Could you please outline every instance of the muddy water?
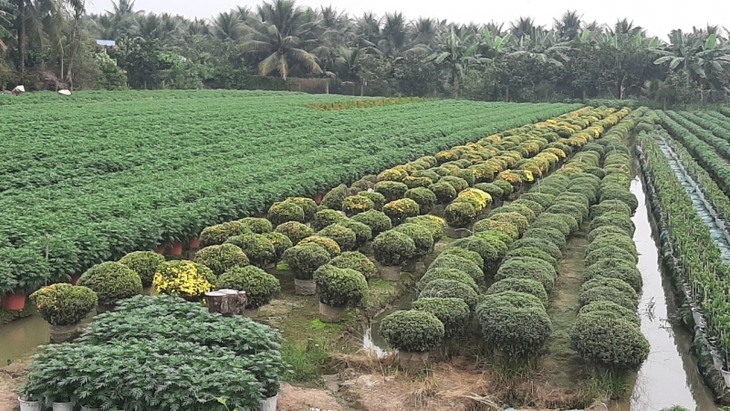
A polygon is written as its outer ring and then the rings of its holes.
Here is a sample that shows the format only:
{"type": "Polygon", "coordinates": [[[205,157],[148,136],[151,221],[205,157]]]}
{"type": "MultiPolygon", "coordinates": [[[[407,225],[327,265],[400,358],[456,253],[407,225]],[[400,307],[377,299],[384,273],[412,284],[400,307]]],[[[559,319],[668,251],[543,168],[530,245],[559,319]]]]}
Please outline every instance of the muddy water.
{"type": "MultiPolygon", "coordinates": [[[[717,410],[712,394],[704,384],[697,370],[695,359],[690,354],[690,335],[674,318],[677,312],[669,278],[663,275],[660,267],[657,244],[652,235],[656,230],[649,212],[643,184],[640,179],[635,179],[631,185],[631,191],[637,196],[640,206],[633,218],[636,228],[634,238],[639,254],[639,266],[644,284],[639,309],[641,320],[641,330],[650,343],[651,349],[648,359],[640,369],[630,404],[630,410],[652,411],[678,405],[691,410],[717,410]]],[[[624,409],[629,408],[627,403],[624,409]]]]}
{"type": "Polygon", "coordinates": [[[40,345],[47,344],[50,340],[50,325],[38,315],[35,314],[27,318],[16,320],[10,323],[0,326],[0,367],[4,366],[28,355],[40,345]]]}

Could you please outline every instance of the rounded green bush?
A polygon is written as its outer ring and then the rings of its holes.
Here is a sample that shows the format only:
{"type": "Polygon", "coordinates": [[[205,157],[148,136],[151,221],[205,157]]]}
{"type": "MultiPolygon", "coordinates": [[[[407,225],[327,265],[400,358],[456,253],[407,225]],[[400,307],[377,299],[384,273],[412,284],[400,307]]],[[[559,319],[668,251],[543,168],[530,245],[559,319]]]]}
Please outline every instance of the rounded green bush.
{"type": "Polygon", "coordinates": [[[98,298],[96,293],[88,287],[80,286],[75,286],[64,283],[57,283],[41,288],[30,295],[30,300],[36,307],[38,312],[42,318],[52,325],[61,326],[73,325],[77,324],[91,312],[96,306],[98,302],[98,298]]]}
{"type": "Polygon", "coordinates": [[[473,308],[477,302],[478,296],[477,292],[467,284],[455,280],[443,279],[434,279],[424,285],[419,295],[419,299],[428,298],[457,298],[462,300],[471,308],[473,308]]]}
{"type": "Polygon", "coordinates": [[[524,257],[536,258],[547,262],[557,270],[558,265],[558,261],[549,254],[542,250],[538,248],[534,247],[520,247],[515,249],[508,251],[503,260],[506,261],[513,258],[524,257]]]}
{"type": "Polygon", "coordinates": [[[423,187],[418,187],[414,188],[411,188],[405,193],[405,197],[414,201],[419,205],[420,214],[426,214],[430,212],[435,204],[437,200],[436,195],[432,191],[427,188],[423,187]]]}
{"type": "Polygon", "coordinates": [[[476,219],[477,215],[477,211],[471,203],[461,202],[454,202],[446,207],[444,214],[446,220],[449,226],[457,228],[465,228],[472,224],[476,219]]]}
{"type": "Polygon", "coordinates": [[[251,231],[238,221],[232,221],[234,222],[225,223],[208,227],[203,230],[200,235],[200,241],[202,246],[217,245],[224,243],[229,238],[233,236],[245,234],[251,231]]]}
{"type": "Polygon", "coordinates": [[[445,182],[438,182],[427,187],[436,195],[438,204],[447,204],[454,200],[458,194],[452,185],[445,182]]]}
{"type": "Polygon", "coordinates": [[[279,260],[285,250],[293,246],[293,242],[285,235],[280,233],[269,232],[261,235],[270,241],[274,247],[275,253],[275,261],[279,260]]]}
{"type": "Polygon", "coordinates": [[[484,261],[482,257],[477,253],[464,248],[458,247],[449,247],[438,255],[455,255],[464,258],[473,262],[480,267],[484,267],[484,261]]]}
{"type": "Polygon", "coordinates": [[[527,219],[528,223],[534,221],[536,217],[535,213],[525,205],[516,204],[514,203],[492,210],[488,215],[490,218],[495,215],[501,214],[514,213],[521,215],[527,219]]]}
{"type": "Polygon", "coordinates": [[[268,209],[267,217],[273,225],[279,225],[289,221],[306,222],[304,210],[298,205],[292,202],[283,201],[275,203],[268,209]]]}
{"type": "Polygon", "coordinates": [[[381,181],[376,184],[374,188],[376,192],[380,193],[386,198],[386,203],[401,199],[403,198],[409,187],[405,184],[400,182],[390,181],[381,181]]]}
{"type": "Polygon", "coordinates": [[[285,251],[282,257],[283,260],[294,273],[295,277],[300,280],[311,280],[315,271],[320,267],[328,263],[331,259],[330,255],[326,249],[320,245],[315,243],[305,243],[293,247],[285,251]]]}
{"type": "Polygon", "coordinates": [[[639,292],[642,288],[643,282],[640,272],[636,265],[629,261],[621,260],[613,258],[605,258],[592,261],[591,265],[587,266],[584,273],[585,278],[589,280],[598,276],[610,278],[614,278],[622,280],[629,284],[635,291],[639,292]]]}
{"type": "MultiPolygon", "coordinates": [[[[544,211],[544,207],[539,203],[535,201],[530,200],[526,198],[522,195],[516,200],[511,203],[510,202],[510,206],[519,206],[528,208],[532,212],[535,217],[537,217],[544,211]]],[[[535,219],[533,218],[531,221],[535,219]]]]}
{"type": "Polygon", "coordinates": [[[414,241],[410,237],[403,233],[395,230],[390,230],[378,235],[374,240],[372,244],[375,258],[380,264],[387,266],[394,266],[399,265],[415,256],[417,251],[414,241]]]}
{"type": "Polygon", "coordinates": [[[552,332],[552,325],[543,305],[539,298],[529,294],[512,291],[506,291],[501,293],[484,296],[476,309],[476,315],[483,331],[484,340],[487,346],[497,350],[508,358],[523,359],[539,353],[552,332]]]}
{"type": "Polygon", "coordinates": [[[363,223],[371,228],[373,237],[392,228],[392,223],[389,217],[380,211],[371,210],[366,212],[355,215],[351,219],[357,222],[363,223]]]}
{"type": "Polygon", "coordinates": [[[316,203],[313,199],[309,198],[299,197],[291,197],[286,199],[287,202],[296,204],[303,210],[304,214],[305,221],[310,221],[313,219],[318,207],[316,203]]]}
{"type": "Polygon", "coordinates": [[[142,293],[143,289],[142,283],[139,275],[130,268],[123,264],[118,262],[105,262],[92,267],[83,274],[78,281],[78,286],[87,287],[96,293],[98,297],[99,304],[110,305],[121,299],[129,298],[142,293]]]}
{"type": "Polygon", "coordinates": [[[506,244],[494,237],[487,237],[471,236],[454,241],[451,245],[451,247],[463,248],[478,253],[482,259],[484,263],[481,267],[485,269],[496,266],[502,259],[507,254],[508,248],[506,244]]]}
{"type": "Polygon", "coordinates": [[[308,226],[302,223],[295,221],[290,221],[277,226],[274,232],[282,234],[286,236],[290,239],[293,244],[296,244],[305,238],[314,235],[314,230],[308,226]]]}
{"type": "MultiPolygon", "coordinates": [[[[521,234],[519,228],[515,223],[508,221],[500,221],[492,219],[484,219],[476,222],[473,227],[473,231],[477,233],[489,231],[498,231],[503,233],[512,239],[512,242],[518,239],[521,234]]],[[[505,220],[508,218],[502,217],[499,219],[505,220]]]]}
{"type": "Polygon", "coordinates": [[[496,180],[492,183],[496,185],[503,191],[503,195],[502,199],[507,199],[514,191],[514,187],[508,181],[502,180],[496,180]]]}
{"type": "Polygon", "coordinates": [[[541,213],[545,209],[549,207],[555,200],[557,197],[551,194],[536,192],[531,192],[533,191],[520,195],[520,200],[527,200],[535,202],[539,204],[542,208],[541,213]]]}
{"type": "Polygon", "coordinates": [[[585,183],[579,184],[571,183],[571,185],[567,188],[566,193],[579,193],[585,196],[589,199],[589,204],[592,204],[596,202],[598,198],[598,189],[593,186],[593,185],[585,183]]]}
{"type": "Polygon", "coordinates": [[[440,268],[430,268],[421,278],[418,283],[418,288],[421,289],[425,288],[429,282],[439,279],[453,280],[467,285],[476,291],[478,291],[478,286],[474,279],[465,272],[457,269],[449,268],[440,268]]]}
{"type": "Polygon", "coordinates": [[[404,178],[402,182],[407,185],[409,189],[417,188],[421,187],[426,188],[435,182],[431,178],[425,177],[408,176],[404,178]]]}
{"type": "Polygon", "coordinates": [[[196,252],[194,262],[205,265],[212,270],[215,275],[221,275],[226,271],[234,267],[244,267],[250,264],[249,260],[245,253],[237,246],[233,244],[225,244],[213,246],[205,247],[196,252]]]}
{"type": "Polygon", "coordinates": [[[330,238],[337,243],[341,251],[351,251],[355,249],[357,244],[357,237],[354,231],[341,224],[334,223],[328,226],[319,231],[316,235],[320,236],[330,238]]]}
{"type": "Polygon", "coordinates": [[[373,278],[377,273],[377,269],[374,263],[365,255],[359,252],[344,252],[330,261],[329,264],[338,268],[343,268],[352,269],[359,272],[367,279],[373,278]]]}
{"type": "Polygon", "coordinates": [[[464,179],[460,177],[454,175],[445,176],[440,178],[439,182],[450,184],[454,188],[457,193],[463,191],[469,187],[469,183],[464,179]]]}
{"type": "Polygon", "coordinates": [[[384,195],[375,191],[365,191],[358,193],[358,195],[366,197],[370,199],[374,203],[373,209],[380,211],[383,207],[387,201],[384,195]]]}
{"type": "Polygon", "coordinates": [[[262,234],[269,233],[273,230],[273,226],[271,222],[265,218],[261,218],[247,217],[240,220],[239,221],[243,226],[247,228],[252,232],[256,234],[262,234]]]}
{"type": "Polygon", "coordinates": [[[352,269],[335,267],[331,265],[324,265],[315,271],[314,276],[316,282],[320,302],[327,305],[335,307],[357,307],[364,304],[368,291],[368,286],[365,277],[359,272],[352,269]]]}
{"type": "Polygon", "coordinates": [[[392,313],[386,316],[380,323],[380,334],[390,346],[404,352],[428,352],[438,347],[441,343],[445,335],[445,331],[444,324],[433,314],[429,312],[417,310],[400,310],[392,313]]]}
{"type": "Polygon", "coordinates": [[[372,233],[372,229],[368,226],[364,224],[351,219],[347,219],[336,223],[348,228],[354,232],[356,237],[356,247],[361,247],[368,241],[372,240],[373,236],[372,233]]]}
{"type": "Polygon", "coordinates": [[[637,256],[633,253],[623,248],[615,246],[605,246],[586,254],[584,261],[587,268],[592,265],[597,261],[601,259],[611,258],[628,262],[635,265],[638,261],[637,256]]]}
{"type": "Polygon", "coordinates": [[[482,281],[484,278],[484,274],[481,267],[476,264],[473,260],[453,254],[446,254],[442,253],[430,264],[429,269],[442,268],[451,268],[466,272],[473,279],[478,282],[482,281]]]}
{"type": "Polygon", "coordinates": [[[435,243],[444,237],[444,231],[447,226],[446,221],[439,217],[432,215],[419,215],[421,216],[407,218],[404,223],[411,223],[421,225],[428,228],[435,243]]]}
{"type": "Polygon", "coordinates": [[[424,170],[418,170],[411,175],[414,177],[425,177],[429,179],[434,183],[439,180],[441,176],[437,173],[432,170],[428,169],[424,170]]]}
{"type": "Polygon", "coordinates": [[[531,228],[524,233],[523,239],[535,238],[541,240],[555,244],[557,246],[562,250],[566,248],[567,244],[567,240],[565,236],[558,229],[550,228],[531,228]]]}
{"type": "Polygon", "coordinates": [[[330,238],[316,235],[305,238],[297,244],[299,245],[308,244],[316,244],[320,246],[326,250],[330,256],[331,259],[341,254],[341,250],[337,242],[330,238]]]}
{"type": "Polygon", "coordinates": [[[231,237],[225,242],[238,246],[247,256],[251,264],[261,267],[268,265],[276,260],[276,250],[272,242],[264,236],[251,233],[238,236],[231,237]]]}
{"type": "Polygon", "coordinates": [[[610,212],[614,212],[618,213],[623,214],[627,217],[631,217],[632,213],[631,209],[624,202],[617,200],[605,200],[598,204],[591,206],[590,211],[591,218],[595,218],[610,212]]]}
{"type": "Polygon", "coordinates": [[[375,209],[375,203],[368,197],[363,195],[347,196],[342,205],[342,211],[344,211],[347,216],[351,216],[356,214],[375,209]]]}
{"type": "Polygon", "coordinates": [[[142,282],[143,287],[151,286],[157,267],[166,260],[162,255],[149,251],[138,251],[127,254],[119,260],[120,263],[128,267],[138,274],[142,282]]]}
{"type": "Polygon", "coordinates": [[[553,289],[557,277],[557,273],[554,267],[547,262],[536,258],[528,257],[516,257],[503,262],[499,268],[495,276],[495,281],[499,281],[508,278],[524,278],[539,281],[548,293],[553,289]]]}
{"type": "Polygon", "coordinates": [[[633,324],[638,327],[641,321],[638,315],[634,311],[610,301],[596,301],[582,307],[579,311],[578,315],[597,315],[603,317],[607,317],[625,320],[633,324]]]}
{"type": "Polygon", "coordinates": [[[311,224],[313,229],[319,231],[332,224],[339,223],[347,218],[340,212],[332,209],[324,209],[315,213],[315,217],[311,224]]]}
{"type": "Polygon", "coordinates": [[[596,238],[601,237],[607,235],[615,234],[623,236],[627,236],[626,232],[622,228],[614,226],[606,225],[608,226],[604,226],[598,227],[587,234],[586,239],[591,244],[596,238]]]}
{"type": "Polygon", "coordinates": [[[504,195],[504,191],[497,185],[493,183],[479,183],[474,185],[474,187],[489,194],[493,199],[502,199],[504,195]]]}
{"type": "Polygon", "coordinates": [[[589,231],[592,231],[599,227],[606,226],[615,226],[620,228],[632,238],[635,230],[634,224],[630,218],[620,213],[613,212],[609,212],[593,219],[590,224],[589,231]]]}
{"type": "Polygon", "coordinates": [[[609,200],[618,200],[622,202],[627,205],[630,209],[632,215],[638,207],[638,201],[635,195],[628,190],[620,186],[616,185],[605,185],[601,188],[600,197],[601,202],[609,200]]]}
{"type": "Polygon", "coordinates": [[[636,371],[647,358],[650,350],[649,343],[635,324],[625,320],[592,314],[594,315],[579,315],[574,326],[571,330],[570,335],[572,345],[579,353],[583,359],[590,363],[611,369],[625,371],[636,371]]]}
{"type": "Polygon", "coordinates": [[[530,226],[529,220],[524,216],[516,212],[499,212],[490,216],[489,219],[494,221],[505,222],[510,223],[517,227],[520,236],[524,234],[530,226]]]}
{"type": "Polygon", "coordinates": [[[531,226],[532,229],[546,229],[555,230],[561,234],[567,241],[567,237],[571,234],[571,228],[569,224],[566,220],[561,217],[566,215],[557,215],[550,213],[548,214],[552,218],[542,219],[538,218],[531,226]]]}
{"type": "Polygon", "coordinates": [[[414,200],[407,198],[402,198],[388,203],[383,207],[383,211],[390,219],[394,225],[401,224],[406,218],[418,216],[420,213],[419,205],[414,200]]]}
{"type": "Polygon", "coordinates": [[[623,291],[611,286],[597,286],[581,292],[579,298],[579,303],[581,307],[596,301],[610,301],[632,310],[636,310],[638,305],[638,301],[630,296],[626,295],[623,291]]]}
{"type": "Polygon", "coordinates": [[[562,259],[562,253],[559,248],[555,244],[548,242],[542,241],[538,239],[534,238],[525,238],[515,241],[510,248],[512,250],[517,249],[523,247],[534,247],[539,249],[545,252],[552,257],[557,260],[562,259]]]}
{"type": "Polygon", "coordinates": [[[322,207],[327,209],[340,210],[344,200],[348,194],[348,189],[346,185],[342,184],[332,189],[324,195],[321,204],[322,207]]]}
{"type": "Polygon", "coordinates": [[[589,207],[591,203],[587,196],[578,192],[565,192],[560,195],[556,200],[556,204],[575,204],[579,206],[584,212],[584,216],[588,216],[589,207]]]}
{"type": "Polygon", "coordinates": [[[466,182],[468,186],[473,186],[475,183],[476,178],[475,177],[474,171],[470,169],[455,169],[452,175],[454,177],[460,178],[466,182]]]}
{"type": "Polygon", "coordinates": [[[506,278],[492,284],[487,291],[487,294],[497,294],[508,291],[513,291],[532,295],[540,299],[540,300],[546,307],[549,301],[549,297],[543,285],[539,281],[526,278],[506,278]]]}
{"type": "Polygon", "coordinates": [[[602,249],[609,246],[616,246],[622,248],[631,254],[638,255],[637,249],[633,239],[624,234],[603,234],[605,235],[598,236],[590,243],[586,249],[586,253],[602,249]]]}
{"type": "Polygon", "coordinates": [[[600,275],[594,277],[583,284],[581,288],[582,293],[596,287],[612,287],[618,290],[628,297],[638,302],[639,298],[637,292],[629,284],[622,280],[614,278],[605,277],[600,275]]]}
{"type": "Polygon", "coordinates": [[[410,223],[404,223],[393,230],[403,233],[412,239],[416,248],[416,256],[422,256],[427,254],[432,251],[434,244],[433,238],[430,230],[426,226],[410,223]]]}
{"type": "Polygon", "coordinates": [[[561,214],[568,215],[572,217],[576,220],[578,225],[580,226],[586,217],[589,212],[585,211],[581,205],[576,203],[561,203],[559,204],[555,204],[549,207],[545,212],[552,214],[561,214]]]}
{"type": "Polygon", "coordinates": [[[605,171],[601,168],[597,167],[589,167],[585,169],[585,172],[595,176],[599,178],[599,179],[603,179],[606,175],[605,171]]]}
{"type": "Polygon", "coordinates": [[[431,313],[443,323],[446,338],[452,337],[463,333],[467,326],[471,313],[469,307],[463,300],[456,298],[423,298],[413,302],[412,307],[413,310],[431,313]]]}
{"type": "Polygon", "coordinates": [[[257,308],[269,303],[273,297],[281,291],[279,280],[272,275],[257,267],[248,266],[246,267],[234,267],[224,273],[217,279],[215,284],[217,289],[229,289],[246,291],[247,297],[247,308],[257,308]]]}

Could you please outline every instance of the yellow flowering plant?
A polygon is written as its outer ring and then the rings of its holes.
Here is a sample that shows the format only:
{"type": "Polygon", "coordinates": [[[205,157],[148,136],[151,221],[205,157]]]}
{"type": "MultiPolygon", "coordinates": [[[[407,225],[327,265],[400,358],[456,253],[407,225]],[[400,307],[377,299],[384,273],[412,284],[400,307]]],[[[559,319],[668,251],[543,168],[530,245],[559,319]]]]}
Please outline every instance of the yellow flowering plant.
{"type": "Polygon", "coordinates": [[[212,284],[215,280],[215,275],[208,267],[191,261],[183,260],[165,262],[159,266],[153,280],[153,287],[157,293],[173,295],[192,300],[199,299],[207,292],[211,291],[214,288],[212,284]]]}

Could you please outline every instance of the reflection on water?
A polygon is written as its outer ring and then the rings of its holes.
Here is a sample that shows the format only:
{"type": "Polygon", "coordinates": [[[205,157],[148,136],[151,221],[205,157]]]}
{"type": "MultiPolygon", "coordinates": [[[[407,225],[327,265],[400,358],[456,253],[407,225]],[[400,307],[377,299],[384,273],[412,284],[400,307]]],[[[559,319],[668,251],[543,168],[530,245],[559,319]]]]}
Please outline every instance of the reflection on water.
{"type": "Polygon", "coordinates": [[[19,319],[7,324],[0,326],[0,367],[4,366],[14,361],[27,355],[41,345],[46,344],[50,341],[50,325],[38,315],[35,314],[27,318],[19,319]]]}
{"type": "Polygon", "coordinates": [[[365,328],[363,336],[363,348],[367,350],[371,351],[375,354],[378,359],[384,358],[391,354],[391,352],[383,348],[375,343],[372,334],[372,326],[365,328]]]}
{"type": "Polygon", "coordinates": [[[640,370],[631,400],[631,410],[652,411],[678,405],[691,410],[717,410],[712,394],[702,381],[696,367],[696,362],[690,353],[690,335],[677,321],[669,320],[676,312],[670,280],[661,274],[657,245],[652,236],[652,229],[642,181],[636,178],[631,185],[631,191],[636,195],[640,205],[633,219],[636,226],[634,238],[639,254],[639,266],[644,284],[639,309],[641,320],[641,330],[650,343],[651,350],[648,358],[640,370]]]}

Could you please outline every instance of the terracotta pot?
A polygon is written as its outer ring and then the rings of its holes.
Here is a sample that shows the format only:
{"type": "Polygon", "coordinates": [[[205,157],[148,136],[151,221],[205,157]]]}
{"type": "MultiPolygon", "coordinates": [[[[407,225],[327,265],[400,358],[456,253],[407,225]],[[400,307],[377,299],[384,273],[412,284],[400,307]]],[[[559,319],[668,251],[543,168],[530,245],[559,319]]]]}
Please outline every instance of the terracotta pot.
{"type": "Polygon", "coordinates": [[[171,247],[170,255],[175,256],[181,256],[183,252],[183,244],[180,242],[176,243],[171,247]]]}
{"type": "Polygon", "coordinates": [[[189,245],[190,249],[199,249],[200,247],[200,239],[198,238],[194,238],[190,240],[189,245]]]}
{"type": "Polygon", "coordinates": [[[75,275],[77,276],[73,276],[70,281],[70,284],[74,285],[78,285],[77,284],[80,278],[80,275],[75,275]]]}
{"type": "Polygon", "coordinates": [[[314,280],[304,280],[294,279],[295,287],[295,295],[302,296],[311,296],[316,294],[316,284],[314,280]]]}
{"type": "Polygon", "coordinates": [[[163,245],[160,245],[154,249],[154,253],[155,252],[159,254],[164,255],[165,253],[165,248],[167,248],[163,245]]]}
{"type": "Polygon", "coordinates": [[[7,295],[3,297],[3,308],[8,311],[22,311],[25,307],[26,302],[26,298],[27,298],[25,294],[10,294],[12,295],[7,295]]]}
{"type": "Polygon", "coordinates": [[[319,306],[320,320],[325,323],[337,323],[342,321],[344,317],[345,307],[337,307],[328,305],[321,302],[320,301],[319,306]]]}
{"type": "Polygon", "coordinates": [[[320,205],[323,199],[324,195],[323,194],[319,194],[315,196],[314,195],[313,199],[317,205],[320,205]]]}

